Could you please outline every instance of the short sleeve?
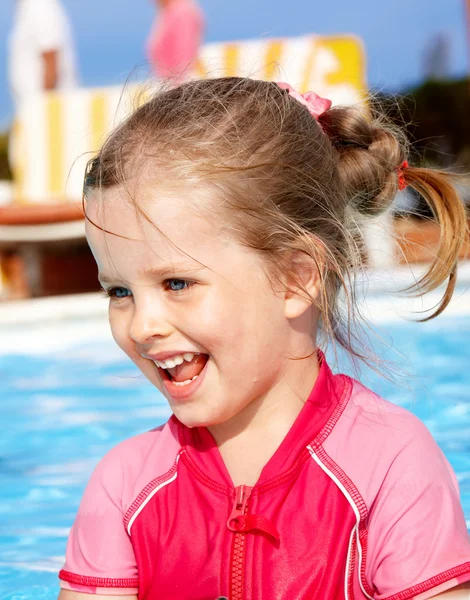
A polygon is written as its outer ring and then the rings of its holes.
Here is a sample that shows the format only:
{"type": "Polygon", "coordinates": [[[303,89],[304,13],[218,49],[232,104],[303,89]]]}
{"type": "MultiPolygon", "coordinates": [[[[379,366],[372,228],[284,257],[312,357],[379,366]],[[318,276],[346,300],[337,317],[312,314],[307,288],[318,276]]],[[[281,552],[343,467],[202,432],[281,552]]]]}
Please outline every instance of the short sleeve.
{"type": "Polygon", "coordinates": [[[61,48],[64,44],[64,36],[67,35],[67,28],[65,27],[66,17],[62,7],[56,0],[35,0],[31,3],[32,7],[32,12],[31,17],[35,25],[34,36],[35,42],[39,52],[46,52],[55,50],[61,48]]]}
{"type": "Polygon", "coordinates": [[[425,599],[470,580],[470,542],[460,501],[457,481],[450,465],[424,425],[417,421],[413,428],[413,436],[401,449],[391,465],[376,500],[371,508],[368,529],[366,576],[376,593],[373,597],[377,600],[392,600],[425,599]]]}
{"type": "Polygon", "coordinates": [[[114,449],[99,463],[91,477],[83,496],[74,525],[71,530],[67,546],[65,564],[59,575],[62,588],[94,594],[132,595],[138,592],[138,577],[136,561],[130,538],[123,522],[125,509],[122,501],[125,483],[117,449],[114,449]]]}

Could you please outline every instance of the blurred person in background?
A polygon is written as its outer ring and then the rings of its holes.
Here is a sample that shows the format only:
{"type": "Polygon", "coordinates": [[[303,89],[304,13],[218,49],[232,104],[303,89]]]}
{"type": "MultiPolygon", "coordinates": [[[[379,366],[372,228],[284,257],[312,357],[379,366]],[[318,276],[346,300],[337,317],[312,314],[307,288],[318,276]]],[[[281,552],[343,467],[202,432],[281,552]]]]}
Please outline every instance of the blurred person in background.
{"type": "Polygon", "coordinates": [[[202,41],[205,23],[202,11],[196,0],[154,0],[159,8],[159,13],[153,25],[147,44],[147,55],[155,73],[160,78],[171,78],[176,84],[181,82],[185,73],[197,57],[198,50],[202,41]]]}
{"type": "MultiPolygon", "coordinates": [[[[71,26],[61,0],[16,0],[14,20],[9,42],[9,84],[17,113],[24,101],[39,93],[51,90],[74,88],[77,83],[75,54],[71,26]]],[[[27,269],[24,258],[18,252],[3,252],[0,256],[0,267],[6,280],[10,299],[17,299],[29,296],[29,288],[27,280],[27,269]]],[[[21,152],[15,141],[15,136],[11,136],[9,143],[9,161],[14,172],[16,162],[15,155],[21,152]]]]}
{"type": "Polygon", "coordinates": [[[38,92],[56,89],[70,88],[76,86],[76,67],[72,31],[68,17],[60,0],[16,0],[16,7],[13,27],[10,38],[9,59],[9,78],[11,90],[17,108],[25,99],[38,92]]]}

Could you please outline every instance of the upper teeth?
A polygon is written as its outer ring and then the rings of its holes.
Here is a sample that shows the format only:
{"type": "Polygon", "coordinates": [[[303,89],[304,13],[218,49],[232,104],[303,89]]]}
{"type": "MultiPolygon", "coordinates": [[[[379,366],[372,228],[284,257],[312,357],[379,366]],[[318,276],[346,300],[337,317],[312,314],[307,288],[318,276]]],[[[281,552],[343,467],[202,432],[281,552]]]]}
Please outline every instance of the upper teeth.
{"type": "Polygon", "coordinates": [[[196,354],[192,353],[185,353],[181,355],[176,355],[170,358],[163,361],[154,361],[157,366],[163,369],[169,369],[182,364],[184,361],[191,362],[196,354]]]}

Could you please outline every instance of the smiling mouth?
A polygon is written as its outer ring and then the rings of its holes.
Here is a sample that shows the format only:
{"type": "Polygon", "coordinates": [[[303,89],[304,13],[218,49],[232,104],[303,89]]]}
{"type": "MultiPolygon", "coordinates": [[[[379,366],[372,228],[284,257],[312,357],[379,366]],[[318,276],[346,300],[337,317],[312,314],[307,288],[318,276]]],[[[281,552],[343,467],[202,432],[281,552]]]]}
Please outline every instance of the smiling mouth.
{"type": "Polygon", "coordinates": [[[164,365],[163,363],[154,361],[161,377],[162,377],[163,381],[170,382],[178,387],[183,387],[188,385],[197,379],[205,367],[210,357],[206,354],[194,354],[191,360],[189,361],[185,359],[181,364],[177,364],[173,366],[164,365]]]}

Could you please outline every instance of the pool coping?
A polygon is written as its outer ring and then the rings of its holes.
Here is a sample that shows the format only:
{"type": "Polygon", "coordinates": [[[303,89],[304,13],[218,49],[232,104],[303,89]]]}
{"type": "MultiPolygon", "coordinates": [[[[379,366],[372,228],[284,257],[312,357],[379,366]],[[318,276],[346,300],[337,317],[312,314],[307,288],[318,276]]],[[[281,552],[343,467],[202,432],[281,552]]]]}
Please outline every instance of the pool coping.
{"type": "MultiPolygon", "coordinates": [[[[98,292],[91,293],[48,297],[17,301],[7,301],[0,304],[0,326],[34,324],[39,322],[50,321],[55,322],[65,320],[84,318],[107,318],[108,303],[103,294],[98,292]]],[[[407,298],[398,292],[414,283],[420,275],[424,273],[426,267],[414,265],[389,269],[378,269],[361,274],[357,279],[358,298],[367,297],[367,305],[373,309],[378,307],[382,309],[387,304],[396,308],[398,303],[400,310],[414,310],[419,301],[407,298]]],[[[465,261],[459,265],[458,288],[462,293],[456,293],[454,298],[444,314],[451,315],[470,314],[470,261],[465,261]]],[[[428,295],[429,306],[433,305],[440,297],[439,289],[428,295]]]]}

